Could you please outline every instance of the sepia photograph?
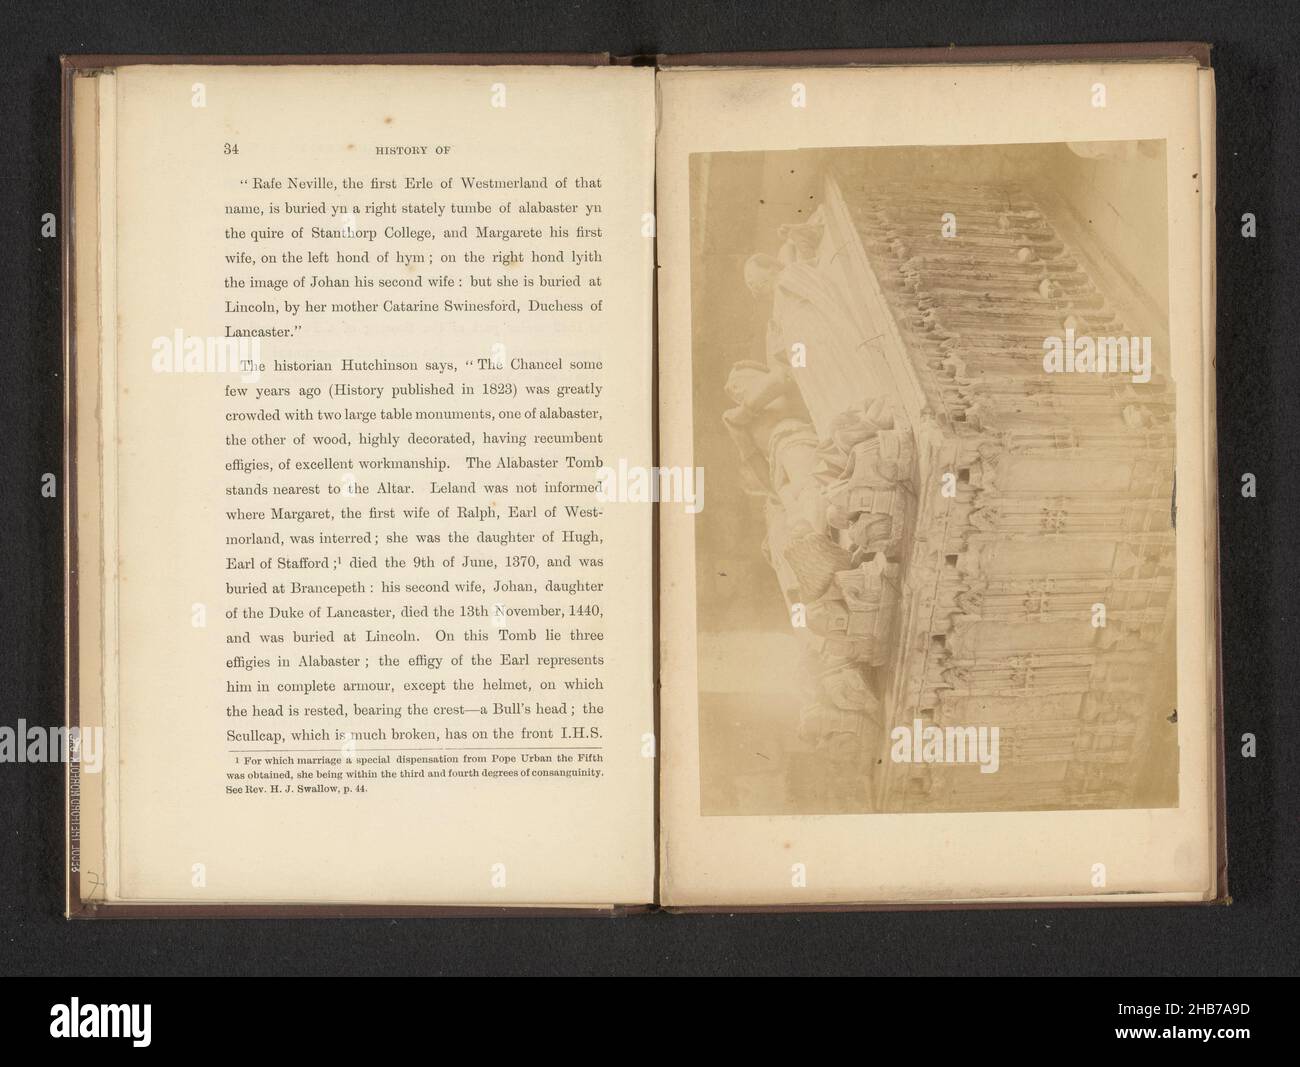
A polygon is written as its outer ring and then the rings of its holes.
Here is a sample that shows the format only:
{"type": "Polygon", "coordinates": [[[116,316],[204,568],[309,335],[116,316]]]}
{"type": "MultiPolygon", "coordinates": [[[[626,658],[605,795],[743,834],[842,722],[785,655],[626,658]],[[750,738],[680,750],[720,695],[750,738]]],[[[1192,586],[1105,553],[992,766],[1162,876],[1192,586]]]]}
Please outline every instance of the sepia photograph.
{"type": "Polygon", "coordinates": [[[710,506],[695,522],[701,815],[1021,811],[1173,807],[1179,803],[1175,623],[1175,438],[1170,346],[1164,140],[695,153],[690,160],[692,402],[695,458],[710,472],[710,506]]]}

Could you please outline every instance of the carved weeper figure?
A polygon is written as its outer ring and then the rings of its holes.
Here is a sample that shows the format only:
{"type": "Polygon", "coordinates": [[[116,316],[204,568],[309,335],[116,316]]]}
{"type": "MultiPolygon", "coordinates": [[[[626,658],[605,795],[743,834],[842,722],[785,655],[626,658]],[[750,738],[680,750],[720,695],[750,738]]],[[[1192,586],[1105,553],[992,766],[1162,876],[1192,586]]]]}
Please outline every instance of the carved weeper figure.
{"type": "Polygon", "coordinates": [[[815,530],[807,521],[794,526],[791,538],[784,551],[784,559],[793,571],[798,581],[800,598],[805,602],[817,600],[829,589],[837,572],[847,569],[853,564],[850,553],[837,543],[826,536],[823,531],[815,530]]]}
{"type": "Polygon", "coordinates": [[[883,705],[877,693],[874,677],[868,678],[875,673],[866,671],[860,665],[846,659],[830,658],[828,666],[817,679],[818,687],[824,695],[824,702],[841,710],[851,711],[864,716],[879,729],[883,731],[883,705]]]}
{"type": "Polygon", "coordinates": [[[818,474],[827,503],[827,521],[832,530],[842,532],[841,540],[849,547],[855,565],[877,552],[894,557],[904,534],[906,506],[898,484],[910,478],[915,455],[911,432],[903,420],[896,421],[885,398],[880,399],[848,409],[835,419],[829,434],[819,450],[818,474]]]}
{"type": "Polygon", "coordinates": [[[823,655],[847,658],[878,666],[885,662],[901,594],[899,565],[878,554],[859,567],[836,572],[825,594],[808,608],[808,629],[821,640],[823,655]]]}

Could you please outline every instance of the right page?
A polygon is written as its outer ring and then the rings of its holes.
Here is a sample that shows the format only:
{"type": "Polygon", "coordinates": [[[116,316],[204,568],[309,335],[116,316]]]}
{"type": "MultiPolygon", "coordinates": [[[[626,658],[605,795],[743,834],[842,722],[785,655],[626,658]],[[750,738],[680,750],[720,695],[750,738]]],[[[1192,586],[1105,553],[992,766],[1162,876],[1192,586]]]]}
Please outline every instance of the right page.
{"type": "Polygon", "coordinates": [[[666,906],[718,907],[1043,901],[1208,901],[1225,896],[1220,825],[1213,332],[1213,74],[1191,60],[862,68],[676,68],[659,73],[660,464],[709,492],[660,509],[661,784],[660,897],[666,906]]]}

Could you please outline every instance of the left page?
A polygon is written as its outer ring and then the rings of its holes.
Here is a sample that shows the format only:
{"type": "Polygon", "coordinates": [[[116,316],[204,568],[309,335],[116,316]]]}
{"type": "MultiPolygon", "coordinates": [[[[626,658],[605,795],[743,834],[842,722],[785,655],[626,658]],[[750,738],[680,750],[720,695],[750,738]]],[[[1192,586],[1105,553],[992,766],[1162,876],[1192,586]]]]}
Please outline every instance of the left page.
{"type": "Polygon", "coordinates": [[[640,905],[654,897],[650,511],[602,492],[602,471],[650,464],[654,85],[650,70],[556,66],[198,65],[128,66],[98,74],[94,122],[80,117],[97,153],[98,249],[76,251],[97,258],[100,346],[78,358],[78,375],[97,372],[99,457],[79,456],[78,475],[103,501],[80,531],[101,547],[103,579],[80,597],[100,648],[82,648],[82,677],[98,677],[106,742],[100,824],[76,828],[103,870],[81,872],[83,900],[112,903],[315,903],[576,906],[640,905]]]}

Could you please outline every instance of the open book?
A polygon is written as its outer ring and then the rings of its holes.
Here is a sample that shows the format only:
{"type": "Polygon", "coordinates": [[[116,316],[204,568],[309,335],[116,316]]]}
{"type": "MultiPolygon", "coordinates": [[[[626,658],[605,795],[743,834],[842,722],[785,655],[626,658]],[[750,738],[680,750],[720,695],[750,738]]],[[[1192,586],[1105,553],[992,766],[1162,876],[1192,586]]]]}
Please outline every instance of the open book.
{"type": "Polygon", "coordinates": [[[1218,687],[1214,328],[1214,90],[1203,45],[1105,49],[662,58],[653,65],[594,57],[65,58],[69,734],[68,913],[73,916],[494,909],[785,908],[1064,902],[1202,902],[1226,899],[1218,687]]]}

